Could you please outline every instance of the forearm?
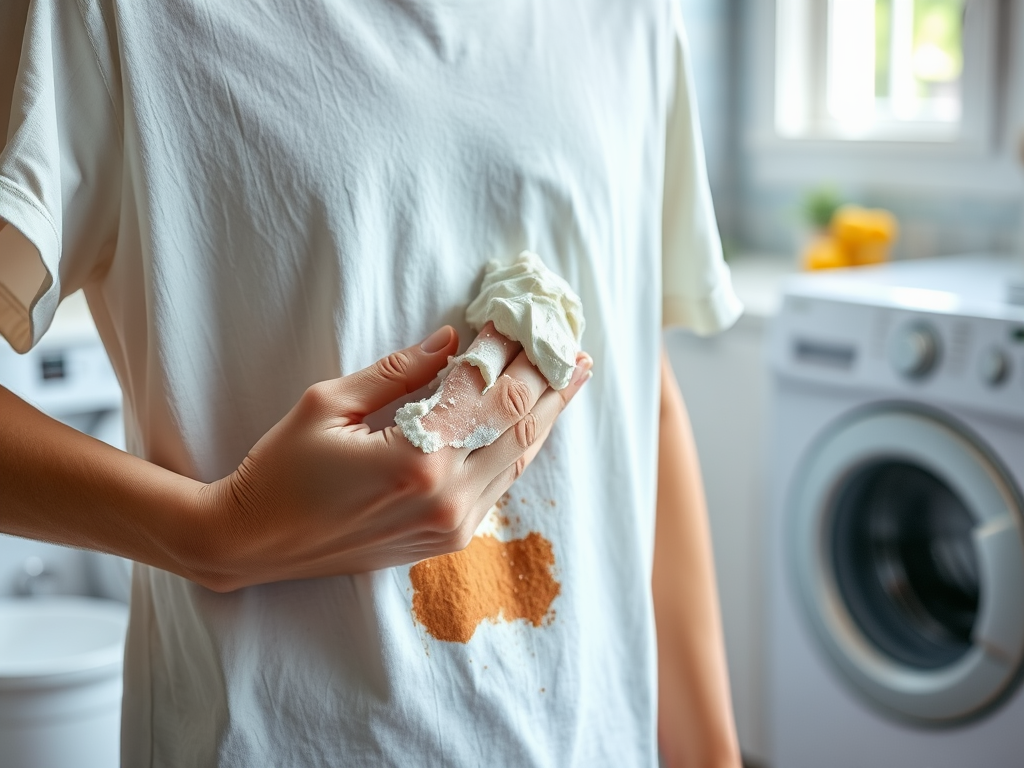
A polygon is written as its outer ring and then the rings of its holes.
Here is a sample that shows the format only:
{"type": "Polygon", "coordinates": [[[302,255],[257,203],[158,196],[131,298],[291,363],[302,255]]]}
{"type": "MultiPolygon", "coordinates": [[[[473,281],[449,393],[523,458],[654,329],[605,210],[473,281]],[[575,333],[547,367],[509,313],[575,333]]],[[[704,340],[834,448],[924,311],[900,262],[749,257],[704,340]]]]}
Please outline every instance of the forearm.
{"type": "Polygon", "coordinates": [[[52,419],[0,386],[0,532],[116,554],[189,576],[183,553],[189,551],[188,537],[200,535],[195,524],[202,484],[118,450],[52,419]]]}
{"type": "Polygon", "coordinates": [[[675,768],[685,766],[740,766],[739,749],[733,720],[706,505],[695,446],[686,409],[668,360],[663,352],[656,533],[652,584],[657,626],[659,673],[659,739],[666,765],[675,768]]]}

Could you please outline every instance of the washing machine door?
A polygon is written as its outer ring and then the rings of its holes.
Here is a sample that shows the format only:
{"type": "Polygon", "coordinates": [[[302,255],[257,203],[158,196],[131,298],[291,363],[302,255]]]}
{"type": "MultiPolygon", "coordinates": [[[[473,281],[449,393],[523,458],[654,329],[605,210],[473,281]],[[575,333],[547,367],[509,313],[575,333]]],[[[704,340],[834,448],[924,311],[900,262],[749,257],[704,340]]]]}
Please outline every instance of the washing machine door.
{"type": "Polygon", "coordinates": [[[826,653],[840,673],[874,705],[907,718],[937,723],[976,717],[1001,698],[1015,682],[1024,656],[1024,540],[1019,496],[1001,469],[965,432],[936,416],[915,409],[865,411],[842,422],[813,448],[792,489],[788,537],[797,585],[807,617],[826,653]]]}

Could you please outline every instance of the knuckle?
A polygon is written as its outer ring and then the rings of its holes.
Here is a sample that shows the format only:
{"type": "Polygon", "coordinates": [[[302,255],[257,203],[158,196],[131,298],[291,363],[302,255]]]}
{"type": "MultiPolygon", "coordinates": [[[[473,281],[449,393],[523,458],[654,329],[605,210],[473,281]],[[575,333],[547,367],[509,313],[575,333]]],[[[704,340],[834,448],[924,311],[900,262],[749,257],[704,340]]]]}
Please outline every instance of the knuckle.
{"type": "Polygon", "coordinates": [[[458,506],[450,502],[440,502],[435,505],[430,514],[430,519],[431,527],[443,533],[448,534],[457,535],[461,527],[462,519],[461,511],[458,506]]]}
{"type": "Polygon", "coordinates": [[[415,457],[403,470],[405,485],[415,494],[423,496],[432,496],[439,490],[442,480],[442,476],[435,462],[431,462],[424,457],[415,457]]]}
{"type": "Polygon", "coordinates": [[[511,478],[512,482],[519,479],[522,475],[528,463],[525,456],[520,456],[514,463],[511,468],[511,478]]]}
{"type": "Polygon", "coordinates": [[[331,391],[328,382],[318,382],[308,387],[304,392],[301,398],[301,405],[303,409],[310,413],[319,413],[329,408],[331,401],[331,391]]]}
{"type": "Polygon", "coordinates": [[[530,392],[526,384],[509,376],[503,376],[500,380],[497,395],[498,406],[503,415],[513,420],[517,421],[525,417],[529,411],[529,402],[530,392]]]}
{"type": "Polygon", "coordinates": [[[390,381],[402,381],[407,378],[413,366],[413,362],[410,356],[404,350],[392,353],[377,361],[375,365],[376,371],[381,377],[390,381]]]}
{"type": "Polygon", "coordinates": [[[531,447],[537,439],[537,420],[533,413],[528,413],[514,425],[514,436],[517,444],[521,449],[525,450],[531,447]]]}
{"type": "Polygon", "coordinates": [[[574,397],[580,391],[578,387],[568,387],[558,391],[559,396],[557,404],[559,414],[566,408],[568,404],[574,397]]]}
{"type": "Polygon", "coordinates": [[[469,545],[473,537],[474,533],[470,526],[463,526],[455,532],[450,541],[451,549],[452,552],[461,551],[465,550],[469,545]]]}

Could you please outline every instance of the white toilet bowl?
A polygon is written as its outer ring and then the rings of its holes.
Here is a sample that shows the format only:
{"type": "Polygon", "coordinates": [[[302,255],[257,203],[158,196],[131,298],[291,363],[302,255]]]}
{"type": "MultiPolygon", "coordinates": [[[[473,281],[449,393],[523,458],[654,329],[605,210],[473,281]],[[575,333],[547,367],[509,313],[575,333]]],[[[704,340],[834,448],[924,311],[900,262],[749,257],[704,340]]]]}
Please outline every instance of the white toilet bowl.
{"type": "Polygon", "coordinates": [[[124,640],[127,626],[127,607],[119,602],[86,598],[56,597],[28,599],[0,599],[0,768],[116,768],[119,763],[120,710],[124,640]]]}

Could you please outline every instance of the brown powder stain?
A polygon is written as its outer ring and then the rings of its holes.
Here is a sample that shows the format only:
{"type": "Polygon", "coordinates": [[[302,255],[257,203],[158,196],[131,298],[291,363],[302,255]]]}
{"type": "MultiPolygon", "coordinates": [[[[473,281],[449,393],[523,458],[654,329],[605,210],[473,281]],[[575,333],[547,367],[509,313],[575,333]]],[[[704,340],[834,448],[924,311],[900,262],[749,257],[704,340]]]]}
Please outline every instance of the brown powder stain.
{"type": "Polygon", "coordinates": [[[438,640],[466,643],[470,640],[479,624],[485,620],[510,622],[522,619],[537,627],[545,625],[552,602],[560,593],[561,586],[552,576],[554,557],[551,542],[536,532],[531,532],[524,538],[503,542],[491,536],[475,536],[465,550],[423,561],[410,568],[410,579],[414,590],[413,611],[416,618],[438,640]]]}

